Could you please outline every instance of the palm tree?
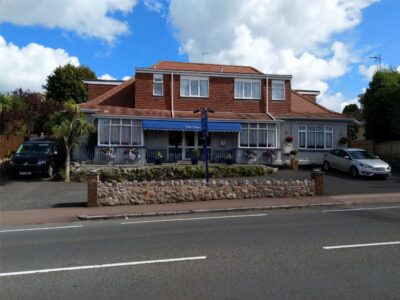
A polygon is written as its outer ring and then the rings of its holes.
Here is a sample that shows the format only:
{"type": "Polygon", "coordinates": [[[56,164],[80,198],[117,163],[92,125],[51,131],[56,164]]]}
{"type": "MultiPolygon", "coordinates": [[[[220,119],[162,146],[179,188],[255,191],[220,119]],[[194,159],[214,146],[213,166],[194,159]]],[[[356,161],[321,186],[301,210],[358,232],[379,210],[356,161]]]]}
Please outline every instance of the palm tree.
{"type": "Polygon", "coordinates": [[[70,154],[73,147],[79,142],[79,138],[88,134],[94,131],[94,127],[86,121],[84,114],[81,113],[79,108],[77,104],[73,101],[69,101],[64,104],[64,109],[61,111],[51,116],[50,121],[50,125],[54,136],[63,140],[65,148],[66,153],[65,170],[65,182],[70,182],[70,154]]]}
{"type": "Polygon", "coordinates": [[[5,112],[11,110],[12,106],[12,97],[8,95],[0,94],[0,113],[5,112]]]}

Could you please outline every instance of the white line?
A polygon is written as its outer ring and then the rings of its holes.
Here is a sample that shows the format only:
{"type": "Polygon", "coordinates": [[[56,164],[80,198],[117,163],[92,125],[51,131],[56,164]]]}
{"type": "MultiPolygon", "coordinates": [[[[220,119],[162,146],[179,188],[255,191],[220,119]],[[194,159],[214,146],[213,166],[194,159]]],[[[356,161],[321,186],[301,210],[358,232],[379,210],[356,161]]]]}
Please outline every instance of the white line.
{"type": "Polygon", "coordinates": [[[379,207],[363,208],[345,209],[328,210],[324,210],[322,211],[323,213],[336,212],[341,212],[354,211],[371,210],[378,210],[387,209],[400,208],[400,206],[388,206],[384,207],[379,207]]]}
{"type": "Polygon", "coordinates": [[[251,215],[242,215],[224,216],[204,217],[183,218],[175,219],[170,219],[154,220],[142,221],[124,222],[120,223],[123,225],[130,224],[139,224],[152,223],[165,222],[184,221],[203,220],[214,219],[218,219],[235,218],[254,217],[258,217],[267,216],[267,214],[253,214],[251,215]]]}
{"type": "Polygon", "coordinates": [[[186,261],[197,260],[202,260],[206,259],[206,256],[199,256],[195,257],[173,258],[169,259],[151,260],[145,261],[127,262],[110,264],[92,265],[84,266],[68,267],[62,268],[46,269],[34,270],[15,272],[4,273],[0,273],[0,277],[14,276],[23,275],[28,275],[42,273],[56,272],[65,271],[72,271],[90,269],[106,268],[115,267],[127,266],[147,264],[161,263],[172,262],[186,261]]]}
{"type": "Polygon", "coordinates": [[[393,245],[400,244],[400,241],[394,241],[392,242],[375,243],[363,244],[344,245],[334,246],[326,246],[322,248],[328,250],[335,249],[354,248],[363,247],[380,246],[389,245],[393,245]]]}
{"type": "Polygon", "coordinates": [[[46,230],[66,229],[75,228],[80,228],[84,226],[82,225],[73,225],[69,226],[51,227],[27,228],[23,229],[21,229],[2,230],[1,229],[0,233],[13,232],[29,231],[46,230]]]}

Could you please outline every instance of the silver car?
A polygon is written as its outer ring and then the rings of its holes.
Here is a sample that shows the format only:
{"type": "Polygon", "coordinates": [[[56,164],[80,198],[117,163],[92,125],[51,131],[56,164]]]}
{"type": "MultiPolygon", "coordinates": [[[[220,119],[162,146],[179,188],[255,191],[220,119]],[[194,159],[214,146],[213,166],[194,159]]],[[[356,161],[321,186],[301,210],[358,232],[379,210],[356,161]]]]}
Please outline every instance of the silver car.
{"type": "Polygon", "coordinates": [[[344,149],[334,149],[325,154],[324,157],[323,169],[326,171],[331,168],[339,170],[346,172],[349,172],[352,177],[363,176],[378,176],[387,177],[391,175],[391,169],[390,165],[382,160],[378,157],[373,155],[362,149],[350,148],[344,149]]]}

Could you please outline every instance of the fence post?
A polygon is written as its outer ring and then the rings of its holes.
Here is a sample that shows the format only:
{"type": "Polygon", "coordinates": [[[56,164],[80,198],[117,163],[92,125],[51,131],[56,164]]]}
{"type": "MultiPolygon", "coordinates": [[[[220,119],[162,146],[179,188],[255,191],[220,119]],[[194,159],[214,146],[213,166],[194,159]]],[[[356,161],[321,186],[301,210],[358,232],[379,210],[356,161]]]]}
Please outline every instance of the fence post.
{"type": "Polygon", "coordinates": [[[311,179],[315,180],[314,181],[315,195],[323,195],[324,193],[324,176],[323,178],[324,173],[319,169],[313,169],[311,173],[311,179]]]}
{"type": "Polygon", "coordinates": [[[90,207],[96,207],[98,206],[97,197],[97,192],[99,177],[99,173],[95,170],[91,170],[87,175],[87,206],[90,207]]]}

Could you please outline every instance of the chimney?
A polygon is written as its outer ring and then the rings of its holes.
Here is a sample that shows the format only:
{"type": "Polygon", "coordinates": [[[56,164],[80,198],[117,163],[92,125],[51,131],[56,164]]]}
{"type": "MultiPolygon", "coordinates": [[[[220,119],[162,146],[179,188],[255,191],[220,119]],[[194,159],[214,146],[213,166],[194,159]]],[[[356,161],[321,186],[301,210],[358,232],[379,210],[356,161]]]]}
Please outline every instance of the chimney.
{"type": "Polygon", "coordinates": [[[295,90],[296,92],[300,94],[305,98],[315,103],[316,103],[316,98],[320,93],[319,91],[313,90],[295,90]]]}

